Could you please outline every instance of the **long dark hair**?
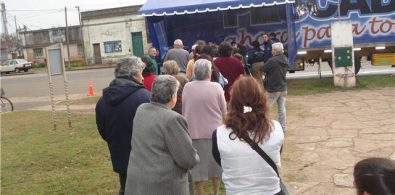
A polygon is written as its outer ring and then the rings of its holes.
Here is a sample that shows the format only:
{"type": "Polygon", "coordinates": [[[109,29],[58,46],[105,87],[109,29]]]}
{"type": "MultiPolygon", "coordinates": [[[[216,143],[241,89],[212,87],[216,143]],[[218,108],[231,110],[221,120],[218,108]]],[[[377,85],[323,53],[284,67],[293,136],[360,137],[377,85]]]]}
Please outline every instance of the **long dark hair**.
{"type": "Polygon", "coordinates": [[[357,194],[360,195],[364,194],[364,192],[368,192],[371,195],[391,195],[395,194],[395,162],[389,159],[383,158],[369,158],[361,161],[356,164],[354,168],[354,179],[355,185],[357,189],[357,194]]]}
{"type": "Polygon", "coordinates": [[[231,96],[228,108],[228,112],[225,118],[224,122],[227,127],[232,129],[232,133],[228,136],[233,140],[237,137],[249,143],[249,132],[251,132],[254,137],[250,141],[257,143],[263,143],[264,139],[268,138],[270,134],[272,124],[269,118],[268,108],[267,103],[267,98],[264,91],[259,85],[259,84],[254,78],[246,76],[242,76],[236,80],[231,89],[230,96],[231,96]],[[244,106],[250,107],[252,108],[251,112],[244,113],[244,106]]]}

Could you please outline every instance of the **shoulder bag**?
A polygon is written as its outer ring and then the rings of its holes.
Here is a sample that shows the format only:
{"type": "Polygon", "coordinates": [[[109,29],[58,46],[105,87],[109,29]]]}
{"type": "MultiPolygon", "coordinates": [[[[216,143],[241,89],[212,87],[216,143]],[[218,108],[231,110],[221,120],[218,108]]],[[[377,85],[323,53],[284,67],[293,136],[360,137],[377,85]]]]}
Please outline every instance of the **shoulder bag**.
{"type": "Polygon", "coordinates": [[[282,181],[279,174],[277,167],[273,160],[260,148],[257,144],[250,139],[251,140],[247,140],[247,142],[251,147],[253,149],[271,166],[275,171],[280,180],[280,185],[281,191],[274,195],[289,195],[289,193],[286,187],[282,181]]]}

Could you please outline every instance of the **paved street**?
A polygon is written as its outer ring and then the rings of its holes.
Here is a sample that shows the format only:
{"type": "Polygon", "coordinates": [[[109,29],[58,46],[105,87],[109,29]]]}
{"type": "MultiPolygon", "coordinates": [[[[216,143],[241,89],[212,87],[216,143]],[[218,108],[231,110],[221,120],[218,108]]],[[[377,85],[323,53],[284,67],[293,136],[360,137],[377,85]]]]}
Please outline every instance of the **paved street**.
{"type": "MultiPolygon", "coordinates": [[[[1,81],[1,85],[4,89],[7,97],[9,97],[14,102],[16,110],[23,110],[39,106],[49,105],[50,101],[49,96],[48,77],[46,73],[42,73],[38,74],[33,74],[9,76],[2,76],[1,81]]],[[[114,68],[107,68],[105,69],[98,69],[74,71],[67,72],[67,76],[69,83],[69,93],[71,98],[80,98],[85,97],[91,80],[96,93],[101,93],[102,88],[106,87],[113,77],[114,68]]],[[[62,75],[53,76],[53,83],[55,90],[56,99],[65,99],[64,93],[63,78],[62,75]]]]}

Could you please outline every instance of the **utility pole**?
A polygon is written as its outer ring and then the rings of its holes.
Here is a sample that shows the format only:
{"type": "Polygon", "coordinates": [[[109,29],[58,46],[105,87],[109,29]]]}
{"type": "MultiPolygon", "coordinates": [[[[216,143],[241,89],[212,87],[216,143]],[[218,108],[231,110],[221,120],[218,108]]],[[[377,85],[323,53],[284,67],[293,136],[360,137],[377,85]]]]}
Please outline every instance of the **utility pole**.
{"type": "Polygon", "coordinates": [[[75,6],[76,9],[77,7],[79,19],[80,29],[80,37],[82,44],[82,52],[84,59],[85,57],[85,50],[84,46],[83,31],[83,25],[81,19],[80,7],[79,6],[75,6]]]}
{"type": "Polygon", "coordinates": [[[1,4],[1,11],[3,26],[3,32],[7,37],[8,33],[7,24],[7,20],[6,11],[5,4],[3,1],[1,4]]]}
{"type": "Polygon", "coordinates": [[[66,38],[67,49],[68,59],[68,66],[69,70],[71,67],[70,62],[70,58],[69,43],[68,29],[67,14],[67,7],[65,7],[65,17],[66,27],[65,32],[66,30],[65,34],[66,38]]]}

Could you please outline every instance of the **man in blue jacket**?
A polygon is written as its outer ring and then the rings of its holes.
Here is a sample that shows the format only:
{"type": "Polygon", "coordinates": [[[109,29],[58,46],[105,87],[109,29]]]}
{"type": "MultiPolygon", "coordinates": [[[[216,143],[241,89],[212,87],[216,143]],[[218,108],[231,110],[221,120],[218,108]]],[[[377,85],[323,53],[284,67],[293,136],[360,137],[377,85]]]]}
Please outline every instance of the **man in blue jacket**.
{"type": "Polygon", "coordinates": [[[272,46],[273,42],[270,38],[268,34],[264,33],[263,32],[262,36],[264,40],[262,44],[261,45],[261,49],[262,49],[264,53],[264,57],[263,61],[266,63],[269,59],[270,58],[272,57],[272,46]]]}
{"type": "Polygon", "coordinates": [[[111,81],[110,85],[103,90],[103,95],[99,100],[96,106],[96,123],[101,137],[107,142],[111,157],[113,168],[113,170],[119,174],[120,184],[120,189],[119,194],[124,194],[128,163],[131,150],[131,141],[133,129],[133,120],[138,106],[143,103],[149,102],[151,93],[144,88],[142,72],[145,66],[139,57],[124,58],[117,65],[115,71],[115,79],[111,81]]]}

